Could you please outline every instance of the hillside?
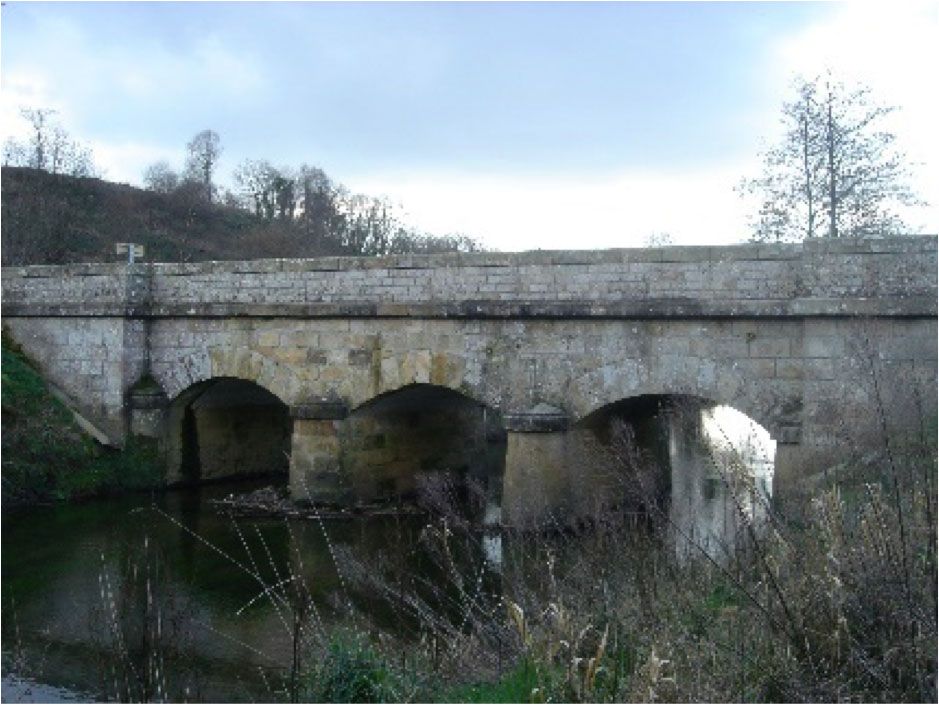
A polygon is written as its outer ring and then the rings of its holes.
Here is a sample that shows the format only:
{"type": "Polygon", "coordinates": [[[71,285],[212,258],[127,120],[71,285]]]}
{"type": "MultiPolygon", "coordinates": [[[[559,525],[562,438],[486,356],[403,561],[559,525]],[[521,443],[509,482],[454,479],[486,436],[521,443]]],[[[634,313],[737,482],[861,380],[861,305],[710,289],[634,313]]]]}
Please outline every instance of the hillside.
{"type": "Polygon", "coordinates": [[[205,203],[192,189],[181,188],[171,193],[157,193],[100,179],[57,175],[25,167],[3,167],[0,173],[2,196],[2,261],[3,265],[115,261],[115,242],[136,242],[146,246],[146,259],[153,261],[185,261],[247,259],[266,257],[310,257],[343,254],[351,255],[414,251],[422,252],[476,248],[468,238],[428,236],[396,226],[396,231],[382,234],[379,248],[365,246],[368,236],[345,240],[364,243],[355,247],[341,238],[313,234],[325,231],[310,220],[266,219],[237,206],[205,203]]]}

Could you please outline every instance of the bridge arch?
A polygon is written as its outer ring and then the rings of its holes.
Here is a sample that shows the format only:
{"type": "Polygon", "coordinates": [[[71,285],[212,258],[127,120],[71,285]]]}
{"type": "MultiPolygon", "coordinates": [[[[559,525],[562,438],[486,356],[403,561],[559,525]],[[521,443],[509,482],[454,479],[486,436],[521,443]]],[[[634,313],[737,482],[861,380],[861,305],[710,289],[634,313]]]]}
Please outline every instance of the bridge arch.
{"type": "Polygon", "coordinates": [[[288,407],[279,396],[257,383],[240,378],[223,376],[196,382],[177,394],[170,402],[166,411],[164,429],[164,446],[166,450],[166,480],[171,484],[209,481],[223,478],[283,474],[288,473],[291,436],[291,421],[288,407]]]}
{"type": "Polygon", "coordinates": [[[772,379],[748,377],[735,363],[701,359],[681,360],[679,364],[663,363],[657,359],[640,360],[630,359],[605,364],[572,381],[569,392],[572,422],[580,423],[595,413],[625,400],[646,397],[677,397],[694,398],[733,408],[744,414],[765,429],[775,441],[785,440],[788,430],[799,426],[802,407],[801,394],[793,394],[791,385],[785,386],[772,379]]]}
{"type": "Polygon", "coordinates": [[[161,365],[155,363],[153,373],[170,399],[174,399],[196,384],[222,378],[238,379],[255,384],[273,394],[284,404],[291,405],[308,396],[308,385],[291,366],[247,347],[220,345],[205,348],[161,365]]]}
{"type": "Polygon", "coordinates": [[[358,500],[414,499],[437,512],[455,512],[476,520],[486,519],[499,506],[505,453],[505,432],[501,413],[466,393],[443,385],[412,382],[374,396],[353,408],[339,430],[343,471],[358,500]]]}
{"type": "Polygon", "coordinates": [[[669,537],[680,557],[704,551],[716,558],[722,558],[733,551],[746,522],[765,518],[772,491],[776,445],[767,429],[744,412],[712,400],[685,394],[646,394],[619,400],[604,406],[581,418],[572,428],[572,445],[593,461],[589,481],[610,493],[606,500],[657,524],[669,537]]]}
{"type": "Polygon", "coordinates": [[[410,394],[423,391],[428,392],[441,396],[448,396],[465,400],[470,403],[481,406],[488,406],[487,402],[472,390],[468,389],[466,385],[453,385],[435,382],[407,381],[393,386],[384,384],[375,394],[364,394],[354,400],[354,404],[350,408],[350,413],[380,405],[393,398],[397,395],[410,394]]]}

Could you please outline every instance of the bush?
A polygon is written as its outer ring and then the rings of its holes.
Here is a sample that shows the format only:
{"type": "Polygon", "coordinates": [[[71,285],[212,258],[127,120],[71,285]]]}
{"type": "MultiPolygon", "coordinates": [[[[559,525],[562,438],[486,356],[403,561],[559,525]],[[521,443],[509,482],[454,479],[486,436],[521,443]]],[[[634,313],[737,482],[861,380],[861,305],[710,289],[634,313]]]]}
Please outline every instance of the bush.
{"type": "Polygon", "coordinates": [[[391,673],[383,660],[376,651],[356,638],[340,637],[331,642],[320,665],[314,667],[309,675],[309,691],[307,699],[313,702],[353,703],[376,702],[394,702],[400,699],[396,695],[391,673]]]}

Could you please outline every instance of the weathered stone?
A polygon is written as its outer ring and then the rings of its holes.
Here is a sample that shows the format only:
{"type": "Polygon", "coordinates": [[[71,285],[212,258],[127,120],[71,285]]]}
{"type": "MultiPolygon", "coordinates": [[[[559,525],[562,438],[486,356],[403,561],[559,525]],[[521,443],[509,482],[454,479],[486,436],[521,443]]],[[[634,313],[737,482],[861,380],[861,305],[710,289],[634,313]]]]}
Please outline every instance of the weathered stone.
{"type": "Polygon", "coordinates": [[[569,475],[567,469],[567,434],[563,432],[549,432],[533,433],[508,431],[502,506],[503,523],[510,526],[527,527],[544,522],[552,516],[559,520],[565,515],[569,498],[569,475]]]}
{"type": "MultiPolygon", "coordinates": [[[[338,422],[343,415],[320,400],[358,409],[383,394],[414,384],[444,387],[506,414],[505,425],[513,434],[550,435],[610,404],[638,395],[685,394],[734,405],[767,428],[789,450],[780,456],[780,482],[795,481],[801,468],[783,468],[794,457],[803,469],[836,451],[874,442],[878,426],[872,410],[884,404],[892,427],[936,408],[936,238],[918,237],[789,245],[452,255],[147,265],[147,269],[108,264],[3,268],[2,312],[10,334],[95,425],[120,445],[126,435],[159,425],[159,409],[127,393],[147,369],[175,404],[210,379],[235,378],[261,385],[294,411],[294,449],[304,482],[330,487],[340,470],[325,461],[333,451],[329,434],[301,430],[306,423],[338,422]],[[538,409],[540,399],[564,409],[538,409]]],[[[179,423],[171,409],[162,424],[179,423]]]]}

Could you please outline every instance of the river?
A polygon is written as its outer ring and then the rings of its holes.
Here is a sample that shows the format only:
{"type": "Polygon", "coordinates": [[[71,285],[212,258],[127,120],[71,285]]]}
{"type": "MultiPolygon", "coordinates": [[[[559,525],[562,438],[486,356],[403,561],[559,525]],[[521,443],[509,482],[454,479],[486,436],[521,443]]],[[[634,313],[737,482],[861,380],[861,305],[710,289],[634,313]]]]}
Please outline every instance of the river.
{"type": "MultiPolygon", "coordinates": [[[[320,522],[273,519],[231,519],[212,508],[207,500],[258,486],[226,484],[13,512],[3,518],[2,549],[4,702],[137,699],[134,680],[149,680],[150,696],[176,699],[238,702],[284,700],[294,641],[288,611],[276,598],[292,576],[298,576],[312,601],[316,629],[328,635],[352,618],[375,632],[388,632],[406,640],[414,634],[415,622],[380,596],[394,592],[392,582],[423,576],[432,585],[439,561],[424,518],[412,517],[320,522]],[[136,671],[155,669],[150,677],[136,671]]],[[[485,588],[493,595],[498,591],[499,537],[476,535],[476,549],[456,551],[457,560],[484,567],[485,588]]],[[[442,592],[423,596],[429,606],[446,610],[449,597],[442,592]]]]}
{"type": "MultiPolygon", "coordinates": [[[[404,647],[426,636],[423,625],[463,630],[473,609],[483,615],[500,610],[503,589],[529,589],[543,581],[544,560],[531,561],[534,536],[460,529],[458,515],[445,509],[449,519],[414,516],[333,520],[235,519],[215,508],[209,501],[269,484],[271,480],[236,484],[228,483],[6,513],[2,525],[3,700],[9,702],[89,700],[286,701],[312,642],[321,646],[350,628],[370,640],[390,638],[404,647]]],[[[672,548],[683,559],[706,553],[718,561],[733,554],[741,520],[758,520],[768,500],[774,445],[768,435],[732,409],[693,407],[695,417],[663,416],[670,490],[669,514],[672,548]],[[729,473],[715,460],[733,450],[729,473]]],[[[487,492],[486,520],[498,521],[499,509],[487,492]]],[[[612,554],[614,562],[628,564],[630,559],[617,549],[612,554]]],[[[577,538],[567,546],[574,556],[584,551],[577,538]]]]}

